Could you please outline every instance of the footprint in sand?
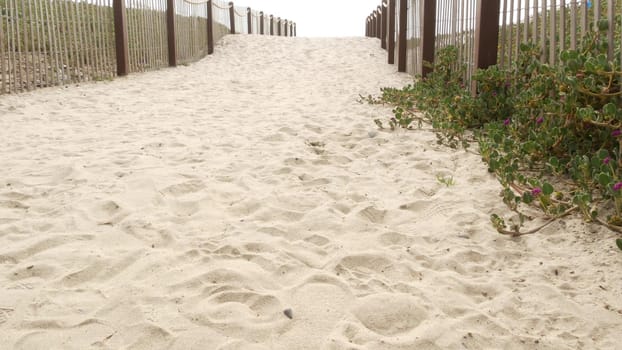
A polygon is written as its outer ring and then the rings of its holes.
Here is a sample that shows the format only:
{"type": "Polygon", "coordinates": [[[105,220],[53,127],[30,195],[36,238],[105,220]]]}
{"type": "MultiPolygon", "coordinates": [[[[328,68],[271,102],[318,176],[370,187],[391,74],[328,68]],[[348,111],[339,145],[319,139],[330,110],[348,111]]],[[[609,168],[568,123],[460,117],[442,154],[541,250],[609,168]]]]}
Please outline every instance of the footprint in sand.
{"type": "Polygon", "coordinates": [[[21,201],[22,201],[34,198],[33,197],[29,195],[14,191],[9,191],[11,192],[8,192],[0,194],[0,196],[8,198],[12,200],[21,201]]]}
{"type": "Polygon", "coordinates": [[[423,301],[410,295],[393,293],[391,294],[379,294],[373,295],[360,299],[357,304],[353,309],[353,313],[358,320],[368,329],[378,334],[385,336],[395,336],[410,333],[426,319],[428,318],[428,313],[423,306],[423,301]]]}
{"type": "Polygon", "coordinates": [[[280,128],[278,131],[289,135],[292,136],[297,136],[298,134],[295,130],[289,127],[282,127],[284,128],[280,128]]]}
{"type": "Polygon", "coordinates": [[[327,178],[315,178],[307,174],[303,174],[298,176],[298,178],[302,181],[305,186],[311,186],[309,187],[327,185],[331,183],[331,180],[327,178]]]}
{"type": "Polygon", "coordinates": [[[200,180],[190,180],[183,182],[179,183],[169,186],[162,190],[162,193],[177,197],[198,192],[206,188],[206,186],[204,182],[200,180]]]}
{"type": "Polygon", "coordinates": [[[292,168],[288,167],[282,167],[284,168],[280,168],[274,171],[273,170],[273,174],[278,175],[284,175],[292,173],[292,168]]]}
{"type": "Polygon", "coordinates": [[[171,213],[178,217],[190,217],[198,213],[201,209],[200,201],[191,201],[171,200],[167,200],[166,202],[171,213]]]}
{"type": "Polygon", "coordinates": [[[41,252],[44,252],[66,244],[76,243],[78,241],[83,241],[91,240],[95,237],[92,235],[56,235],[48,238],[35,240],[27,243],[23,246],[12,251],[6,251],[0,255],[0,261],[17,262],[21,260],[27,259],[41,252]]]}
{"type": "Polygon", "coordinates": [[[264,137],[262,140],[266,142],[282,142],[286,140],[286,137],[281,133],[276,133],[278,134],[274,134],[264,137]]]}
{"type": "Polygon", "coordinates": [[[0,201],[0,208],[15,209],[22,210],[26,210],[30,208],[26,205],[25,205],[18,201],[12,200],[2,200],[4,201],[0,201]]]}
{"type": "Polygon", "coordinates": [[[166,228],[155,227],[151,222],[141,219],[128,219],[123,222],[121,226],[122,231],[131,236],[152,246],[159,247],[168,246],[174,241],[174,237],[170,230],[166,228]]]}
{"type": "Polygon", "coordinates": [[[323,236],[319,235],[313,235],[303,239],[306,241],[320,247],[327,245],[330,241],[329,239],[323,236]]]}
{"type": "Polygon", "coordinates": [[[90,263],[85,267],[77,271],[68,274],[61,279],[60,282],[64,287],[75,287],[91,281],[95,281],[100,282],[109,280],[121,274],[138,260],[140,256],[135,253],[130,253],[124,257],[120,257],[117,262],[116,259],[99,259],[90,263]]]}
{"type": "Polygon", "coordinates": [[[1,325],[7,322],[14,311],[13,309],[9,308],[0,307],[0,325],[1,325]]]}
{"type": "Polygon", "coordinates": [[[399,208],[402,210],[407,210],[412,212],[424,218],[433,218],[439,216],[446,216],[451,213],[455,210],[454,206],[450,204],[438,203],[431,201],[424,200],[422,201],[417,201],[406,204],[401,205],[399,208]]]}
{"type": "Polygon", "coordinates": [[[359,216],[373,223],[382,223],[388,211],[384,210],[379,210],[372,206],[369,206],[358,213],[359,216]]]}
{"type": "Polygon", "coordinates": [[[225,308],[229,305],[235,305],[244,307],[246,310],[248,318],[255,320],[259,319],[264,321],[268,321],[274,319],[282,309],[282,305],[278,298],[271,295],[264,295],[259,293],[244,291],[226,291],[210,296],[209,302],[225,308]]]}
{"type": "Polygon", "coordinates": [[[102,201],[92,207],[90,213],[95,221],[100,225],[113,225],[118,223],[122,221],[129,213],[122,209],[120,205],[115,202],[111,200],[105,200],[107,201],[102,201]]]}
{"type": "Polygon", "coordinates": [[[38,278],[46,280],[54,276],[56,272],[56,268],[52,266],[42,264],[33,265],[25,266],[14,271],[9,277],[10,280],[15,281],[26,280],[32,278],[38,278]]]}
{"type": "Polygon", "coordinates": [[[398,246],[401,248],[409,246],[413,244],[413,238],[396,232],[388,232],[381,235],[378,240],[382,245],[387,246],[398,246]]]}
{"type": "Polygon", "coordinates": [[[295,157],[297,158],[289,158],[285,159],[284,164],[288,166],[299,166],[304,165],[306,164],[305,160],[295,157]]]}
{"type": "Polygon", "coordinates": [[[306,140],[306,145],[310,148],[312,152],[318,155],[321,155],[325,153],[325,148],[326,144],[323,142],[319,140],[306,140]]]}
{"type": "Polygon", "coordinates": [[[322,134],[323,131],[321,127],[308,124],[305,124],[304,127],[309,130],[317,134],[322,134]]]}

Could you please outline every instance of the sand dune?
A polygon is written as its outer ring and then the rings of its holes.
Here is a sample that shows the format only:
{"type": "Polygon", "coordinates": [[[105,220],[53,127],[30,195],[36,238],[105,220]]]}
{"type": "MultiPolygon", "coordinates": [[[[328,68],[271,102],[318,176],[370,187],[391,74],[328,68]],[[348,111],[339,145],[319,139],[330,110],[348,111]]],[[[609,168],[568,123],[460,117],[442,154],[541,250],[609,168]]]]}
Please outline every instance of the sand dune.
{"type": "Polygon", "coordinates": [[[390,108],[357,103],[358,95],[378,94],[380,86],[405,86],[411,79],[388,65],[376,40],[359,38],[319,39],[227,35],[213,55],[193,65],[127,77],[110,82],[47,89],[0,99],[0,349],[147,349],[282,350],[541,349],[618,349],[622,323],[622,285],[619,278],[622,254],[613,247],[612,233],[572,218],[555,223],[537,235],[516,239],[499,236],[489,224],[490,213],[508,214],[498,194],[500,189],[476,154],[439,147],[430,131],[377,132],[372,119],[389,117],[390,108]],[[455,185],[447,187],[436,176],[453,176],[455,185]]]}

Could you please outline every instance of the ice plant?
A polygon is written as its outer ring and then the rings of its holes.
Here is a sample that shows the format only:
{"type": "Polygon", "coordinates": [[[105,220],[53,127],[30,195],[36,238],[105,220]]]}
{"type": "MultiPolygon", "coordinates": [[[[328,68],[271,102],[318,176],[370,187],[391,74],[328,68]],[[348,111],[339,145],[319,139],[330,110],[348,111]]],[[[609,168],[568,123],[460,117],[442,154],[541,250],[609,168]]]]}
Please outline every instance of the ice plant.
{"type": "MultiPolygon", "coordinates": [[[[487,163],[489,172],[494,173],[504,188],[502,192],[503,201],[522,218],[528,218],[522,211],[522,204],[537,207],[549,218],[548,223],[572,213],[579,213],[585,220],[604,224],[616,231],[622,231],[622,126],[614,126],[622,120],[622,109],[617,91],[622,91],[622,79],[618,78],[620,71],[606,62],[607,46],[599,45],[607,27],[602,20],[596,30],[587,32],[578,49],[562,51],[559,64],[549,65],[540,62],[542,48],[534,44],[521,44],[519,53],[510,68],[495,66],[474,72],[472,80],[479,94],[471,95],[460,88],[464,83],[465,64],[456,66],[458,51],[453,45],[440,51],[432,73],[426,78],[399,91],[400,95],[385,101],[396,105],[396,115],[416,108],[423,113],[423,120],[430,123],[436,132],[437,142],[455,148],[458,140],[466,147],[472,142],[475,134],[483,161],[487,163]]],[[[491,219],[498,231],[503,234],[518,235],[534,233],[542,227],[520,233],[524,221],[508,230],[501,217],[495,214],[491,219]]]]}

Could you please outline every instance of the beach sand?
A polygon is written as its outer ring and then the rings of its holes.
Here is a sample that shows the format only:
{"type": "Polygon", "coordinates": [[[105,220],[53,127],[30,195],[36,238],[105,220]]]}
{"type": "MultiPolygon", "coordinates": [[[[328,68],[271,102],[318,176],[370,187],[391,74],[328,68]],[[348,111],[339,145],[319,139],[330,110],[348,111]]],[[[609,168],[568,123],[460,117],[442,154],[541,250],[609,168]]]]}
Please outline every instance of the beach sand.
{"type": "Polygon", "coordinates": [[[376,38],[315,39],[237,35],[224,37],[214,54],[195,64],[120,78],[113,81],[47,89],[0,98],[0,349],[153,349],[262,350],[567,349],[621,349],[622,315],[621,252],[614,246],[613,233],[575,218],[562,219],[536,234],[517,239],[499,235],[490,224],[490,214],[510,215],[498,194],[501,188],[476,153],[439,146],[430,130],[379,132],[372,120],[390,118],[391,108],[358,103],[359,95],[378,94],[383,86],[403,87],[412,79],[388,64],[376,38]],[[454,185],[443,185],[437,177],[453,177],[454,185]]]}

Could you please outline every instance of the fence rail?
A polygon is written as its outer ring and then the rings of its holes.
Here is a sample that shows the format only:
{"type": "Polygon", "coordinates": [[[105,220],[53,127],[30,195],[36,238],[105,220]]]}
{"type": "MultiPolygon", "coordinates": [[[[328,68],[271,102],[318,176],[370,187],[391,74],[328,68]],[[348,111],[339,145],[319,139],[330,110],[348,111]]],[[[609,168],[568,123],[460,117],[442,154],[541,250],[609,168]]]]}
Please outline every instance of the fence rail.
{"type": "Polygon", "coordinates": [[[536,44],[541,50],[541,61],[550,64],[560,64],[561,51],[575,49],[585,35],[603,25],[607,25],[608,60],[622,64],[622,1],[618,0],[392,0],[386,0],[366,18],[366,36],[380,39],[382,48],[389,50],[388,57],[389,64],[397,62],[399,71],[424,76],[429,72],[429,64],[434,62],[438,51],[450,45],[458,48],[458,64],[466,66],[465,80],[469,82],[474,70],[496,64],[507,68],[516,61],[521,44],[529,43],[536,44]]]}
{"type": "MultiPolygon", "coordinates": [[[[71,83],[111,79],[116,76],[193,62],[213,52],[213,44],[228,34],[272,34],[261,30],[272,17],[263,13],[218,0],[0,0],[0,95],[71,83]]],[[[281,35],[296,36],[295,24],[288,21],[289,30],[280,31],[281,35]]]]}

